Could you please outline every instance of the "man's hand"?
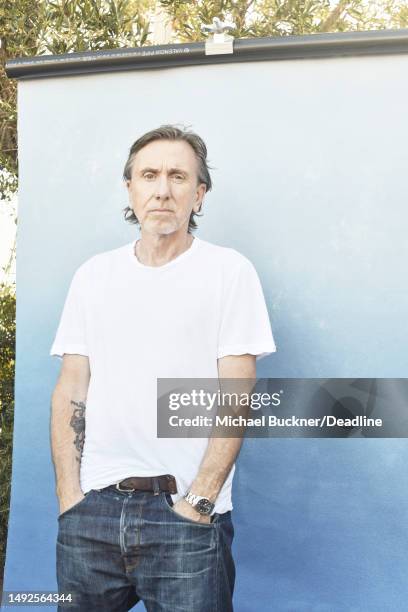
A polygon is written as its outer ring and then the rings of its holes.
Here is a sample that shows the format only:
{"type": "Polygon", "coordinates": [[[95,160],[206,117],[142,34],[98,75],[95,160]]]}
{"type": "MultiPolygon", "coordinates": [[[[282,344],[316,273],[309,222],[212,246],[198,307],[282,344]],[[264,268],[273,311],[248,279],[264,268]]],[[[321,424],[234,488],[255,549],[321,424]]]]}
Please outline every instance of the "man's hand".
{"type": "Polygon", "coordinates": [[[211,521],[211,517],[208,515],[202,515],[196,510],[183,498],[175,503],[173,507],[174,511],[184,517],[199,523],[205,523],[209,524],[211,521]]]}
{"type": "Polygon", "coordinates": [[[59,509],[60,507],[59,515],[68,510],[81,501],[85,496],[81,489],[80,491],[70,495],[65,494],[64,496],[60,496],[59,501],[59,509]]]}

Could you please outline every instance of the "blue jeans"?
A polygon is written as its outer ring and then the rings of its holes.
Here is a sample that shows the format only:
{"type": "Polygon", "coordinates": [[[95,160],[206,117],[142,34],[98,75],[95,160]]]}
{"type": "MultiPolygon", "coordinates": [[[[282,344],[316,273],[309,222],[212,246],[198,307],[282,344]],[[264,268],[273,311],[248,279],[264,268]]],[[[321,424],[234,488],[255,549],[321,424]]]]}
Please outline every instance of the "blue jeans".
{"type": "Polygon", "coordinates": [[[162,492],[156,495],[149,492],[120,492],[111,487],[99,490],[92,490],[77,504],[58,517],[57,578],[59,593],[73,593],[74,605],[59,605],[58,612],[125,612],[142,599],[148,612],[231,612],[235,570],[231,549],[234,531],[230,512],[214,515],[214,520],[208,524],[199,523],[183,517],[172,509],[171,495],[162,492]]]}

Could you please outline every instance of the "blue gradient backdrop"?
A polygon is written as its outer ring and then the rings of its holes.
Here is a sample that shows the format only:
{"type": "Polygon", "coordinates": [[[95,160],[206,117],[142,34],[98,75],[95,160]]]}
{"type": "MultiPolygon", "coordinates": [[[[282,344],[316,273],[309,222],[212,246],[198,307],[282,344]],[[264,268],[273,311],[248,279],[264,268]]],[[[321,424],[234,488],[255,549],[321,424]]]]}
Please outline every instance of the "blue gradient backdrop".
{"type": "MultiPolygon", "coordinates": [[[[408,89],[408,55],[229,64],[19,82],[19,136],[21,185],[18,214],[16,403],[11,508],[5,580],[6,590],[55,590],[55,543],[57,532],[57,509],[49,437],[50,398],[61,364],[48,356],[72,273],[89,256],[131,241],[137,231],[122,220],[121,209],[128,202],[120,178],[129,145],[143,132],[167,121],[189,123],[207,142],[215,189],[207,196],[198,234],[202,238],[238,249],[252,260],[261,275],[279,352],[258,363],[260,377],[406,377],[408,336],[406,287],[408,196],[406,145],[408,89]]],[[[235,612],[405,610],[407,599],[408,502],[407,471],[408,452],[406,440],[323,439],[245,440],[234,483],[237,577],[235,612]]]]}

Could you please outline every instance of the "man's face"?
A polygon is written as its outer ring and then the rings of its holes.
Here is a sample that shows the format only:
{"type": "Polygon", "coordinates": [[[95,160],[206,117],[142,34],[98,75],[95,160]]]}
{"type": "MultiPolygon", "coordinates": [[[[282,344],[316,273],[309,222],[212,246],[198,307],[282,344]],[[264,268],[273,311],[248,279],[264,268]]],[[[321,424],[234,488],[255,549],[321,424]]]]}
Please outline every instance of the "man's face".
{"type": "Polygon", "coordinates": [[[188,143],[181,141],[158,140],[150,143],[137,152],[133,162],[131,180],[127,182],[130,204],[140,224],[143,231],[158,235],[168,235],[184,227],[187,231],[189,219],[192,211],[198,212],[206,189],[205,184],[198,184],[198,163],[193,149],[188,143]]]}

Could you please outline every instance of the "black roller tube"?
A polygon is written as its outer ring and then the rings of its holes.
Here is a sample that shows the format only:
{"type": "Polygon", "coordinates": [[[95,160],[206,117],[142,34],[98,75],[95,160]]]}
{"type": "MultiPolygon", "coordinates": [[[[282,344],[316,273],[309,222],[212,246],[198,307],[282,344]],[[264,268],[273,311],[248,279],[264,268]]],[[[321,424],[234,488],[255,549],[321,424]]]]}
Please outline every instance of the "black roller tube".
{"type": "Polygon", "coordinates": [[[46,55],[11,59],[6,64],[6,72],[9,78],[26,79],[120,71],[159,68],[168,68],[180,66],[251,61],[266,61],[364,55],[376,55],[408,53],[408,29],[319,34],[300,36],[267,37],[234,40],[234,54],[206,55],[204,42],[117,49],[55,55],[46,55]]]}

